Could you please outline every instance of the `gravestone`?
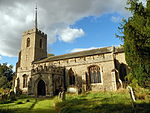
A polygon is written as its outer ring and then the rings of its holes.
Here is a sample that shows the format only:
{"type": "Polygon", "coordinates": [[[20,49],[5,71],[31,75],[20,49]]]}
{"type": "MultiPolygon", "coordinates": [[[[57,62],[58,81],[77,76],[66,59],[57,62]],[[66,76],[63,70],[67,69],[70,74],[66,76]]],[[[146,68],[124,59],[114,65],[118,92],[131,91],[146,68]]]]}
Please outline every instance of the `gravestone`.
{"type": "Polygon", "coordinates": [[[58,97],[60,100],[61,98],[61,93],[63,92],[59,92],[58,97]]]}
{"type": "Polygon", "coordinates": [[[136,99],[135,98],[134,90],[133,89],[131,86],[128,86],[129,91],[130,95],[130,96],[133,102],[134,100],[134,103],[136,99]]]}
{"type": "Polygon", "coordinates": [[[61,100],[64,101],[65,99],[65,91],[61,92],[61,100]]]}
{"type": "Polygon", "coordinates": [[[77,93],[78,95],[82,93],[82,89],[80,88],[78,88],[78,92],[77,93]]]}

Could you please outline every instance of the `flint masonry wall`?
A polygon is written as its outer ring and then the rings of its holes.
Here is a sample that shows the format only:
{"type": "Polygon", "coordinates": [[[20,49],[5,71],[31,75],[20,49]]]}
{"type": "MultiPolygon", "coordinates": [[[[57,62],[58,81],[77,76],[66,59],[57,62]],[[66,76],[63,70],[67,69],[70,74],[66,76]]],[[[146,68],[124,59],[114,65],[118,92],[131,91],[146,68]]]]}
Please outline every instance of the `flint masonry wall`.
{"type": "Polygon", "coordinates": [[[76,79],[77,81],[77,78],[81,78],[80,85],[81,83],[85,90],[86,89],[86,85],[85,84],[86,78],[85,73],[88,73],[88,67],[94,65],[96,65],[100,67],[100,71],[102,76],[102,83],[92,84],[91,83],[92,89],[93,90],[114,90],[114,87],[112,87],[113,82],[111,75],[111,71],[115,68],[114,63],[114,55],[111,51],[110,53],[105,53],[97,55],[87,56],[82,57],[78,58],[64,59],[65,60],[51,61],[47,62],[38,64],[34,64],[35,67],[39,65],[49,65],[64,66],[66,69],[66,73],[65,71],[66,77],[66,85],[69,86],[69,80],[67,75],[70,68],[72,68],[73,72],[75,73],[76,79]]]}

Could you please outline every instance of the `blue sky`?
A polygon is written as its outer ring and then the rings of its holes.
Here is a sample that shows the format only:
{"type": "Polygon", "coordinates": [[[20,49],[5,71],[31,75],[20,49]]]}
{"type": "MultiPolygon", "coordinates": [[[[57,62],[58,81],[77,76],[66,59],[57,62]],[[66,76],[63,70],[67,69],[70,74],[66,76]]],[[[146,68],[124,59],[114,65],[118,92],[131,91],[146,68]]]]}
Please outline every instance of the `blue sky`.
{"type": "MultiPolygon", "coordinates": [[[[119,39],[115,37],[115,33],[118,33],[118,27],[120,22],[123,17],[128,18],[129,14],[124,8],[126,5],[126,0],[108,0],[106,4],[106,0],[54,0],[56,1],[51,0],[47,0],[39,1],[41,0],[36,0],[38,5],[38,27],[41,31],[45,32],[48,36],[48,53],[52,53],[58,55],[85,50],[103,47],[112,46],[118,46],[123,43],[119,39]]],[[[22,31],[23,32],[34,27],[34,14],[35,10],[34,8],[35,4],[35,0],[12,0],[14,1],[8,0],[0,0],[0,15],[1,19],[0,24],[0,34],[1,32],[0,41],[0,63],[8,62],[6,63],[11,64],[15,67],[16,63],[18,60],[18,54],[20,50],[21,40],[22,31]]]]}
{"type": "Polygon", "coordinates": [[[113,16],[118,16],[119,18],[123,18],[119,16],[121,15],[115,14],[105,14],[105,15],[98,17],[87,17],[82,19],[78,21],[73,25],[71,25],[71,27],[76,28],[82,28],[84,30],[85,34],[83,37],[79,38],[78,37],[75,41],[68,43],[66,43],[62,41],[58,41],[51,45],[50,46],[52,50],[51,52],[55,54],[56,55],[65,54],[63,53],[68,53],[75,48],[84,48],[99,47],[114,46],[112,45],[117,46],[123,43],[123,42],[119,40],[119,39],[115,37],[115,33],[118,33],[118,28],[116,28],[120,25],[118,24],[122,21],[118,20],[117,22],[113,20],[112,19],[113,16]]]}

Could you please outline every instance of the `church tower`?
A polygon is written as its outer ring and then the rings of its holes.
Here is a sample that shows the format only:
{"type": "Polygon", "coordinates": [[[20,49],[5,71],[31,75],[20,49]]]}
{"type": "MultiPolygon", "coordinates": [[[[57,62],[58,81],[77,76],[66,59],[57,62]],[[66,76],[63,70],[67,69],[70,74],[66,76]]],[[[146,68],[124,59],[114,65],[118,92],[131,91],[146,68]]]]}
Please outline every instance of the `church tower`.
{"type": "Polygon", "coordinates": [[[37,24],[37,6],[35,9],[35,23],[34,28],[23,33],[22,37],[21,48],[20,52],[19,53],[18,63],[16,65],[16,69],[17,77],[15,82],[15,86],[16,88],[18,87],[24,92],[28,91],[28,81],[30,80],[31,76],[31,71],[33,62],[36,61],[40,60],[47,57],[47,35],[38,29],[37,24]]]}
{"type": "Polygon", "coordinates": [[[35,19],[35,24],[34,28],[23,33],[22,41],[21,46],[20,57],[19,61],[20,59],[20,67],[24,68],[28,69],[27,70],[31,68],[31,65],[33,61],[35,61],[40,60],[47,57],[47,35],[42,32],[43,31],[38,30],[37,25],[37,8],[36,6],[35,19]]]}

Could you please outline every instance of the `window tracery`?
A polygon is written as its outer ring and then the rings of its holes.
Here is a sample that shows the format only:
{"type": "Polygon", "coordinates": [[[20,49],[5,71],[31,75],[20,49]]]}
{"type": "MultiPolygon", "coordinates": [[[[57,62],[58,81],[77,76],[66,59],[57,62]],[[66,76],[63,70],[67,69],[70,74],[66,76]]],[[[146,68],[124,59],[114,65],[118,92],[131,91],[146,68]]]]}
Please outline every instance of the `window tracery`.
{"type": "Polygon", "coordinates": [[[89,67],[90,83],[101,83],[102,82],[101,77],[100,67],[95,65],[96,66],[93,66],[89,67]]]}
{"type": "Polygon", "coordinates": [[[27,87],[27,81],[28,77],[25,73],[23,76],[23,88],[27,87]]]}

